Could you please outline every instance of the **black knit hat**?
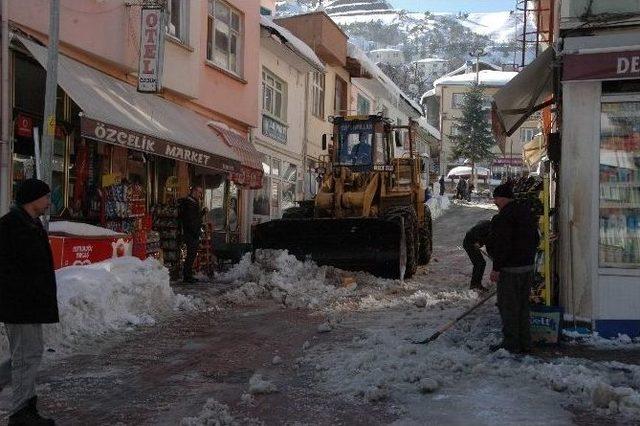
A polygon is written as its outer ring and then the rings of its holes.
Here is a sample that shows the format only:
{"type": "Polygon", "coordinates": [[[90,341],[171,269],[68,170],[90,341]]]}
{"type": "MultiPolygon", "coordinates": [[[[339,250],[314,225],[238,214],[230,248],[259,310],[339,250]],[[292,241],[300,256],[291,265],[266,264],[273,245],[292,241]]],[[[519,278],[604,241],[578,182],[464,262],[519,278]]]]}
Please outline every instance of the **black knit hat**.
{"type": "Polygon", "coordinates": [[[513,187],[509,184],[505,183],[498,186],[494,189],[493,194],[493,198],[500,197],[512,199],[514,196],[512,188],[513,187]]]}
{"type": "Polygon", "coordinates": [[[50,193],[51,192],[49,186],[44,182],[38,179],[32,178],[23,181],[19,186],[16,192],[16,204],[20,206],[31,202],[36,200],[50,193]]]}

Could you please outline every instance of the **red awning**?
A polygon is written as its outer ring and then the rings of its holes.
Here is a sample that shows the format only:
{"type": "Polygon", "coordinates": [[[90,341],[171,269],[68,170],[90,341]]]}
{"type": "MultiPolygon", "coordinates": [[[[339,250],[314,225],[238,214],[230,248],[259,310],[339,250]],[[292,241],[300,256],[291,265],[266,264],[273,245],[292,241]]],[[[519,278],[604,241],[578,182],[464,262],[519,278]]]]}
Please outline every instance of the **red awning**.
{"type": "Polygon", "coordinates": [[[241,162],[241,166],[239,171],[230,173],[230,177],[232,181],[241,186],[249,187],[251,189],[258,189],[262,187],[263,175],[262,158],[262,154],[258,152],[251,142],[245,137],[235,132],[217,125],[209,124],[237,154],[240,158],[241,162]]]}

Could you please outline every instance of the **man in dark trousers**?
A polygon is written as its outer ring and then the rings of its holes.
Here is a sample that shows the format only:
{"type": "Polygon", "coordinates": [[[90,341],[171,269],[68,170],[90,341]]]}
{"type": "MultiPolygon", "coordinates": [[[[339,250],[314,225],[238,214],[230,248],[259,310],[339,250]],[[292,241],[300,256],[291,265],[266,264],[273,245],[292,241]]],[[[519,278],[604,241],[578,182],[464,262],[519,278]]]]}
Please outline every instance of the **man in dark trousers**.
{"type": "Polygon", "coordinates": [[[183,281],[186,283],[194,283],[198,280],[194,277],[193,270],[193,265],[195,261],[200,241],[202,222],[202,212],[200,204],[203,193],[202,187],[198,186],[192,187],[188,196],[180,200],[179,209],[180,220],[182,227],[182,237],[185,244],[187,252],[183,267],[183,281]]]}
{"type": "Polygon", "coordinates": [[[503,342],[491,348],[495,350],[502,348],[515,353],[525,353],[531,350],[531,342],[529,316],[529,296],[534,277],[534,261],[539,239],[536,217],[532,213],[528,205],[513,200],[513,192],[510,184],[503,184],[496,187],[493,194],[494,202],[498,207],[499,211],[492,219],[489,247],[493,262],[493,269],[490,277],[492,282],[497,282],[497,290],[498,304],[503,326],[503,342]]]}
{"type": "Polygon", "coordinates": [[[481,247],[486,245],[490,234],[491,220],[483,220],[474,225],[466,234],[463,241],[463,247],[465,250],[473,265],[473,269],[470,287],[470,289],[484,291],[487,289],[482,284],[482,280],[485,270],[486,262],[480,249],[481,247]]]}
{"type": "Polygon", "coordinates": [[[445,176],[443,175],[442,174],[439,180],[439,195],[442,196],[445,194],[445,176]]]}
{"type": "Polygon", "coordinates": [[[8,425],[55,425],[53,420],[44,418],[38,413],[35,389],[36,376],[44,350],[42,324],[59,322],[56,280],[53,263],[53,259],[47,233],[39,219],[50,206],[50,189],[47,184],[37,179],[27,179],[21,183],[16,192],[15,206],[0,219],[0,321],[4,323],[10,347],[10,359],[0,364],[0,390],[11,382],[13,393],[8,425]]]}

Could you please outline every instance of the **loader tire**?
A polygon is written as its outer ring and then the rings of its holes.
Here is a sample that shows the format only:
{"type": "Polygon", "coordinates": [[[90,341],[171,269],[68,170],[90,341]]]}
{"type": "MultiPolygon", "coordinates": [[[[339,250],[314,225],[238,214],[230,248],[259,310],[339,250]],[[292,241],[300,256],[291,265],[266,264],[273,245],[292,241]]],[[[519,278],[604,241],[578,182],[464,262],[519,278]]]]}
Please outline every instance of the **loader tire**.
{"type": "Polygon", "coordinates": [[[417,216],[414,208],[409,206],[399,206],[390,208],[385,213],[385,217],[390,218],[402,217],[404,220],[404,228],[406,244],[406,268],[404,276],[405,279],[411,278],[415,273],[417,269],[418,239],[418,225],[417,216]]]}
{"type": "Polygon", "coordinates": [[[433,247],[433,240],[432,219],[429,207],[425,205],[425,221],[422,227],[420,227],[419,234],[419,240],[418,263],[420,265],[427,265],[429,262],[432,255],[433,247]]]}

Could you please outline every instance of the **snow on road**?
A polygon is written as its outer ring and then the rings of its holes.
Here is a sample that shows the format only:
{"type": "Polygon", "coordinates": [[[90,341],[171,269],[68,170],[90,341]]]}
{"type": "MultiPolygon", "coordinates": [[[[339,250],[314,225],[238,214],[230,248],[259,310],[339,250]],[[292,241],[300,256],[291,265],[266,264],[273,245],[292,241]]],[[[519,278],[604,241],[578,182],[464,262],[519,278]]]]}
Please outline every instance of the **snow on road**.
{"type": "Polygon", "coordinates": [[[398,408],[396,414],[408,422],[442,421],[455,419],[456,415],[443,401],[458,401],[466,416],[459,419],[462,424],[472,418],[479,424],[514,424],[571,424],[571,414],[563,408],[569,404],[597,409],[605,416],[620,414],[626,418],[640,419],[640,367],[613,362],[595,362],[572,358],[563,358],[546,361],[534,356],[514,356],[504,351],[493,353],[487,348],[500,340],[500,321],[494,299],[430,345],[413,345],[412,340],[427,336],[478,300],[478,294],[468,289],[470,265],[460,245],[465,230],[481,219],[492,217],[495,209],[488,201],[455,202],[456,215],[444,215],[437,220],[434,259],[430,265],[407,282],[380,279],[364,273],[354,273],[356,285],[340,287],[342,271],[297,260],[285,252],[267,252],[254,263],[248,258],[222,278],[234,281],[239,287],[225,296],[226,302],[244,304],[259,298],[271,298],[285,305],[319,310],[336,331],[354,332],[355,336],[350,342],[337,344],[331,342],[309,347],[302,361],[315,366],[319,386],[324,391],[349,399],[368,402],[389,401],[398,408]]]}

